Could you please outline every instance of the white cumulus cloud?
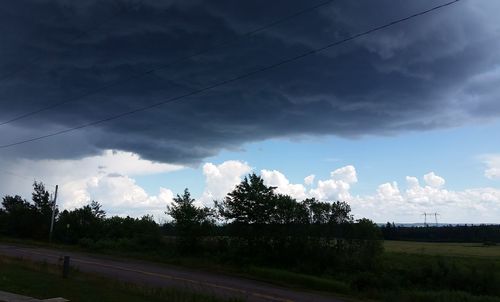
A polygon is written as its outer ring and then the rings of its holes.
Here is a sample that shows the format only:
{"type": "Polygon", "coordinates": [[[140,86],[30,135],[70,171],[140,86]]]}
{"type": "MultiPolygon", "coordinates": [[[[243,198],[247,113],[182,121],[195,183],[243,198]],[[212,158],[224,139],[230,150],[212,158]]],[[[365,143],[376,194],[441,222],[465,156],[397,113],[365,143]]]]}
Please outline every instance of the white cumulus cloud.
{"type": "Polygon", "coordinates": [[[306,198],[306,189],[304,185],[300,184],[291,184],[289,180],[285,176],[284,174],[276,170],[261,170],[261,176],[267,186],[272,186],[277,187],[275,191],[278,193],[292,196],[298,199],[302,199],[306,198]]]}
{"type": "Polygon", "coordinates": [[[500,179],[500,154],[493,154],[489,155],[483,156],[484,162],[486,164],[487,168],[484,173],[485,177],[489,178],[490,179],[500,179]]]}
{"type": "Polygon", "coordinates": [[[357,177],[357,173],[355,167],[351,165],[347,165],[349,166],[342,167],[331,172],[331,178],[335,180],[339,180],[350,184],[358,182],[357,177]]]}
{"type": "Polygon", "coordinates": [[[480,188],[466,189],[459,191],[444,189],[445,179],[431,172],[423,176],[425,185],[421,185],[417,177],[406,176],[406,190],[400,191],[397,182],[387,183],[380,185],[375,194],[353,197],[350,201],[357,216],[365,216],[380,222],[387,221],[414,222],[420,222],[422,212],[440,212],[440,217],[444,222],[455,223],[496,223],[500,214],[500,190],[495,188],[480,188]]]}
{"type": "Polygon", "coordinates": [[[277,186],[276,192],[290,195],[300,200],[305,198],[314,197],[324,201],[333,201],[338,200],[347,201],[351,205],[353,212],[357,218],[366,217],[379,222],[389,221],[408,222],[419,222],[423,219],[420,215],[424,212],[438,212],[440,221],[452,223],[497,223],[500,216],[500,190],[495,188],[473,188],[456,191],[445,189],[446,180],[434,172],[430,172],[422,176],[422,182],[415,176],[406,176],[406,183],[401,186],[395,181],[380,184],[372,194],[356,195],[352,193],[353,186],[358,182],[357,172],[354,166],[345,166],[330,172],[330,178],[317,180],[316,185],[307,190],[303,184],[293,184],[282,172],[275,170],[261,170],[262,176],[267,185],[277,186]]]}
{"type": "Polygon", "coordinates": [[[316,175],[312,174],[304,178],[304,184],[308,186],[310,186],[314,184],[315,176],[316,175]]]}
{"type": "Polygon", "coordinates": [[[348,165],[335,170],[330,173],[331,178],[324,180],[318,180],[316,188],[311,189],[309,193],[310,196],[322,200],[347,200],[351,198],[350,189],[351,189],[351,185],[357,183],[357,173],[355,167],[351,165],[348,165]]]}
{"type": "Polygon", "coordinates": [[[84,199],[82,203],[90,199],[97,199],[93,197],[95,196],[102,202],[104,209],[112,210],[112,214],[123,216],[128,215],[138,217],[147,214],[151,214],[156,220],[160,220],[165,217],[166,206],[171,203],[174,195],[170,189],[160,187],[158,195],[150,195],[141,187],[136,184],[134,179],[127,176],[115,177],[106,176],[102,177],[98,176],[91,179],[82,188],[88,193],[88,197],[84,199]]]}
{"type": "MultiPolygon", "coordinates": [[[[330,178],[318,180],[316,186],[309,189],[309,190],[302,184],[297,184],[291,183],[287,177],[282,172],[275,170],[262,170],[261,175],[266,185],[277,187],[275,192],[282,194],[286,194],[300,200],[313,197],[322,200],[345,200],[351,198],[349,190],[351,189],[351,185],[357,182],[357,176],[355,167],[350,165],[335,170],[330,173],[330,178]]],[[[309,175],[304,179],[304,183],[309,186],[313,186],[315,175],[309,175]]]]}
{"type": "Polygon", "coordinates": [[[233,190],[235,186],[241,182],[243,176],[251,171],[252,169],[247,163],[240,161],[230,160],[224,162],[220,165],[216,165],[212,163],[207,163],[203,165],[203,173],[205,177],[205,189],[200,200],[204,205],[210,205],[215,200],[221,199],[229,192],[233,190]]]}
{"type": "Polygon", "coordinates": [[[431,172],[429,173],[424,175],[424,179],[427,185],[431,186],[432,187],[440,187],[444,185],[445,183],[445,179],[437,175],[433,172],[431,172]]]}

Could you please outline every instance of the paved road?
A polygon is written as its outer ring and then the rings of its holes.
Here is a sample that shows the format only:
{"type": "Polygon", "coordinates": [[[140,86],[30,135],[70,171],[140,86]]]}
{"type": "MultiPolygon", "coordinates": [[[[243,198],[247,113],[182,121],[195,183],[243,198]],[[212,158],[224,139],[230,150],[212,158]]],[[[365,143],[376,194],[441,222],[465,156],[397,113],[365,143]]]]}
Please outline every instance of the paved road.
{"type": "Polygon", "coordinates": [[[320,294],[305,292],[301,292],[257,281],[236,277],[169,266],[143,261],[124,259],[120,259],[94,255],[41,248],[14,245],[0,244],[0,255],[19,257],[36,261],[46,261],[50,263],[60,263],[60,259],[65,255],[71,257],[71,265],[83,272],[95,273],[122,281],[157,287],[173,287],[212,294],[223,298],[238,297],[250,301],[261,302],[265,301],[282,302],[306,301],[317,302],[341,302],[340,300],[320,294]]]}

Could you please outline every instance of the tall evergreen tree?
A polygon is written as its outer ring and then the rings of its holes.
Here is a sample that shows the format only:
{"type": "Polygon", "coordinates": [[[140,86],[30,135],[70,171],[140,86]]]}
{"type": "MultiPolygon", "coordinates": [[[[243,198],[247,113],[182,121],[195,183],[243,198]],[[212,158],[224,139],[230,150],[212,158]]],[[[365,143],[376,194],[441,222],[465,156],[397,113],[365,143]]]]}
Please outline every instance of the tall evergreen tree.
{"type": "Polygon", "coordinates": [[[197,238],[203,234],[206,229],[206,227],[212,224],[212,212],[209,208],[203,207],[198,207],[194,204],[195,199],[191,198],[191,194],[186,187],[182,196],[178,194],[173,200],[173,204],[168,206],[166,213],[172,217],[175,229],[180,239],[179,243],[180,243],[182,249],[188,249],[195,246],[197,238]]]}

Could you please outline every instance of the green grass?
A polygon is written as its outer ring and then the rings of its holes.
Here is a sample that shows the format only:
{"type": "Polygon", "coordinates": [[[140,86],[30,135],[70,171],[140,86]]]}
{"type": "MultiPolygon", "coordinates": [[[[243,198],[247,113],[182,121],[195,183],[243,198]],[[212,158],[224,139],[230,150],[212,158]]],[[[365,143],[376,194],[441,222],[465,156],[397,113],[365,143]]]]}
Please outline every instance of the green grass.
{"type": "Polygon", "coordinates": [[[0,290],[42,299],[58,297],[63,297],[72,301],[87,302],[99,301],[106,302],[113,302],[117,301],[130,302],[143,302],[147,301],[155,302],[159,301],[182,302],[199,302],[204,301],[213,302],[226,301],[207,295],[192,293],[175,289],[155,288],[135,285],[123,283],[88,274],[72,271],[70,278],[66,279],[62,278],[60,270],[58,267],[44,263],[29,263],[4,257],[0,257],[0,290]]]}
{"type": "Polygon", "coordinates": [[[455,291],[414,291],[402,291],[390,293],[386,294],[381,300],[385,302],[392,302],[396,301],[401,302],[430,302],[428,301],[437,302],[500,302],[500,298],[487,296],[474,296],[467,293],[455,291]]]}
{"type": "Polygon", "coordinates": [[[414,254],[432,255],[465,257],[494,258],[500,259],[500,246],[488,246],[478,243],[448,243],[426,242],[396,241],[385,241],[384,244],[385,251],[390,252],[414,254]]]}
{"type": "MultiPolygon", "coordinates": [[[[500,279],[500,247],[477,244],[386,241],[384,253],[379,261],[379,265],[371,271],[362,271],[340,272],[326,276],[314,276],[275,268],[248,266],[243,267],[221,262],[209,257],[176,257],[162,251],[135,252],[112,250],[99,250],[98,253],[154,261],[169,265],[199,269],[216,273],[244,277],[271,283],[295,289],[318,291],[334,295],[342,300],[348,301],[356,299],[380,301],[427,302],[477,302],[481,301],[500,302],[500,293],[496,285],[500,279]]],[[[48,247],[68,249],[68,246],[43,243],[29,242],[48,247]]],[[[69,249],[87,252],[93,252],[74,245],[69,249]]]]}
{"type": "Polygon", "coordinates": [[[283,270],[258,267],[249,267],[247,271],[249,277],[254,278],[256,277],[260,280],[264,280],[275,284],[302,289],[308,289],[326,292],[331,292],[341,294],[346,294],[350,293],[349,284],[341,281],[326,277],[320,276],[319,277],[310,275],[301,274],[283,270]]]}
{"type": "MultiPolygon", "coordinates": [[[[133,252],[129,251],[125,252],[113,250],[90,251],[96,254],[102,254],[127,258],[145,260],[175,266],[201,270],[224,275],[241,277],[266,282],[280,286],[302,290],[310,290],[333,294],[337,296],[341,295],[346,301],[345,295],[350,293],[349,284],[345,282],[328,277],[322,276],[315,276],[292,272],[285,270],[252,266],[245,268],[234,265],[216,263],[212,260],[201,257],[166,257],[162,254],[153,252],[148,253],[140,252],[133,252]]],[[[0,242],[10,243],[33,246],[37,246],[57,249],[70,250],[84,253],[89,251],[78,246],[65,245],[31,240],[7,238],[0,238],[0,242]]]]}

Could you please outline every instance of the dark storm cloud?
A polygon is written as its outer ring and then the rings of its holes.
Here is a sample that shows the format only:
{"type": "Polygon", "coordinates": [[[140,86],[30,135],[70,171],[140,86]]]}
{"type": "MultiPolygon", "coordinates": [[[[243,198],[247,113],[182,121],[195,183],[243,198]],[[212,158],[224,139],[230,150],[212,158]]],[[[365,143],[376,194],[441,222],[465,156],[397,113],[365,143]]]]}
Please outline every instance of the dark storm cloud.
{"type": "MultiPolygon", "coordinates": [[[[118,149],[135,152],[146,158],[167,162],[194,163],[223,149],[237,148],[243,143],[272,138],[324,135],[336,135],[348,137],[396,134],[406,131],[456,126],[485,119],[496,119],[500,113],[498,102],[500,23],[495,16],[500,6],[496,0],[465,1],[409,22],[267,72],[152,110],[68,134],[2,151],[7,156],[38,158],[74,158],[96,153],[104,149],[118,149]]],[[[251,37],[172,66],[177,59],[223,43],[245,32],[312,5],[309,1],[187,1],[169,2],[145,1],[138,5],[134,2],[107,1],[56,1],[29,0],[4,3],[0,13],[0,76],[12,74],[0,82],[0,121],[77,96],[119,80],[123,83],[82,99],[1,127],[1,145],[104,118],[192,91],[265,66],[314,48],[442,3],[438,1],[338,1],[251,37]],[[146,76],[132,78],[151,69],[160,69],[146,76]]]]}

